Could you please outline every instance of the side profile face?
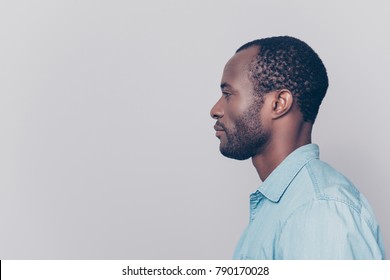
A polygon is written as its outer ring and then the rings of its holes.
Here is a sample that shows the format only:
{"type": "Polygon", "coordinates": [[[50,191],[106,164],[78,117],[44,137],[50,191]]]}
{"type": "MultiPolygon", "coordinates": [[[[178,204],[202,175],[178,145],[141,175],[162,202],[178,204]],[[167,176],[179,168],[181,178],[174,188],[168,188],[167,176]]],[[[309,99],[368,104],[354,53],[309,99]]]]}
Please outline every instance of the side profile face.
{"type": "Polygon", "coordinates": [[[220,150],[223,155],[227,157],[240,160],[244,160],[254,156],[262,151],[269,140],[270,136],[262,122],[262,115],[261,110],[262,106],[262,102],[261,98],[255,95],[253,83],[249,78],[249,66],[252,60],[258,53],[258,47],[254,46],[237,53],[228,61],[224,68],[221,85],[222,96],[213,107],[210,113],[212,118],[216,119],[217,121],[214,127],[216,131],[216,135],[220,140],[220,150]]]}

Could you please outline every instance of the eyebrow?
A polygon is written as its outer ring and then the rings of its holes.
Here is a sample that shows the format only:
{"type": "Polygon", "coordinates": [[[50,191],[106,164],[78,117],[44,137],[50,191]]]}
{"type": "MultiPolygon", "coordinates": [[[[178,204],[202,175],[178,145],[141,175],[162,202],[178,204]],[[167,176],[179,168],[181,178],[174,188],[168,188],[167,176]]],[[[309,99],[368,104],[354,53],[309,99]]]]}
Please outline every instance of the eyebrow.
{"type": "Polygon", "coordinates": [[[220,87],[222,90],[226,88],[232,89],[231,85],[229,85],[229,84],[225,82],[221,84],[220,87]]]}

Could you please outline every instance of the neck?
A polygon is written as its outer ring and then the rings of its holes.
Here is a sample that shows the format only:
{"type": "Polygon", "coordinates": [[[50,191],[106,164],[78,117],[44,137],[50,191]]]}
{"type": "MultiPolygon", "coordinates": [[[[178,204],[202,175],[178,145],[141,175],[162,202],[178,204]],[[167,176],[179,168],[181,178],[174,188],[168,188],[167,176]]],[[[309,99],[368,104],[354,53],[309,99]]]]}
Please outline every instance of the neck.
{"type": "Polygon", "coordinates": [[[304,145],[311,143],[311,137],[312,123],[303,122],[298,128],[290,125],[290,129],[286,129],[281,131],[277,133],[273,133],[271,138],[264,150],[260,153],[252,157],[252,162],[261,180],[264,181],[279,164],[291,153],[298,148],[304,145]]]}

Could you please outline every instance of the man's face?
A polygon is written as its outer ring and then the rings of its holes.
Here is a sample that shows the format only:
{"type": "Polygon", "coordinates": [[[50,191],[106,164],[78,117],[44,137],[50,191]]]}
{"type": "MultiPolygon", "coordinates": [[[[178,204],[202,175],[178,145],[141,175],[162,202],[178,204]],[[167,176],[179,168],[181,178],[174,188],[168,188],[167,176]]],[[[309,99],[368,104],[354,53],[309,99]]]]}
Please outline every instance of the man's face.
{"type": "Polygon", "coordinates": [[[223,155],[227,157],[240,160],[244,160],[254,156],[262,151],[270,138],[269,134],[263,126],[261,119],[261,113],[262,103],[260,97],[255,96],[253,84],[249,78],[249,64],[258,51],[258,47],[251,47],[236,54],[229,60],[224,69],[221,84],[222,96],[211,110],[211,116],[217,120],[215,127],[216,131],[216,135],[220,140],[220,150],[223,155]]]}

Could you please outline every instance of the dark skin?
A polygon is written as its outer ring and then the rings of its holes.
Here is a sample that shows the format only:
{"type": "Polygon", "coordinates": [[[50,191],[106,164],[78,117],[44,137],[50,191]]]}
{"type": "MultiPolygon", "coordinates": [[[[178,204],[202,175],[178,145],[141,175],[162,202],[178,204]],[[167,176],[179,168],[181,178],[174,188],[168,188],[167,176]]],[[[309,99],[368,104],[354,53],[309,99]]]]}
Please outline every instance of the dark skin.
{"type": "MultiPolygon", "coordinates": [[[[261,180],[264,181],[275,168],[292,152],[301,146],[311,143],[312,123],[304,121],[302,114],[291,92],[287,89],[282,89],[264,94],[264,102],[259,111],[256,115],[264,130],[264,132],[267,136],[267,140],[263,147],[259,147],[258,152],[252,156],[252,161],[261,180]]],[[[259,49],[256,45],[237,53],[226,63],[223,73],[221,84],[222,96],[213,107],[210,113],[213,118],[227,129],[235,129],[235,122],[255,100],[254,95],[254,87],[252,82],[249,78],[249,65],[252,60],[257,54],[259,49]]],[[[227,141],[226,132],[219,126],[214,126],[217,131],[216,135],[220,140],[221,145],[226,145],[227,141]]]]}

